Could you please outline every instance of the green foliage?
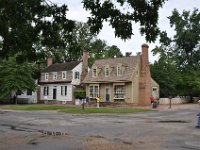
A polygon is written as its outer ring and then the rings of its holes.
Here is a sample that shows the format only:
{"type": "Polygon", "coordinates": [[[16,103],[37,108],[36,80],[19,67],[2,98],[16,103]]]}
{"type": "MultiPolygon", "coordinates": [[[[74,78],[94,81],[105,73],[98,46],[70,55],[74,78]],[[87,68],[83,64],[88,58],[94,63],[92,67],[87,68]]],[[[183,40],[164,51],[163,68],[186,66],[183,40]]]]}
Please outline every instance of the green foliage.
{"type": "Polygon", "coordinates": [[[123,55],[120,50],[116,45],[108,46],[105,41],[104,41],[100,39],[96,39],[95,41],[94,39],[94,43],[93,41],[90,46],[91,48],[89,54],[90,52],[89,65],[89,66],[93,66],[91,65],[93,64],[95,60],[99,59],[110,58],[118,57],[122,57],[123,55]]]}
{"type": "Polygon", "coordinates": [[[109,47],[106,53],[106,58],[113,58],[118,57],[122,57],[123,55],[120,50],[116,45],[111,45],[113,46],[109,47]]]}
{"type": "Polygon", "coordinates": [[[90,11],[92,17],[90,17],[87,24],[77,23],[78,28],[75,28],[75,22],[66,18],[68,8],[66,4],[62,5],[58,5],[53,3],[49,0],[1,0],[0,4],[0,57],[3,58],[11,56],[19,52],[23,52],[19,58],[22,62],[28,60],[34,62],[39,60],[53,51],[58,62],[64,59],[74,59],[80,58],[77,56],[81,55],[83,50],[88,50],[89,44],[94,33],[99,33],[102,28],[104,21],[108,21],[115,30],[115,35],[124,39],[130,39],[133,34],[132,24],[133,22],[140,23],[141,28],[140,29],[141,34],[146,34],[147,41],[155,41],[156,38],[159,32],[157,25],[159,8],[163,5],[166,0],[153,0],[149,1],[143,0],[126,1],[124,0],[113,2],[109,0],[102,2],[98,0],[90,1],[92,0],[83,0],[82,2],[86,10],[90,11]],[[66,51],[62,49],[67,48],[67,57],[68,58],[59,58],[60,55],[64,57],[66,56],[62,53],[66,51]],[[80,26],[81,30],[77,30],[80,26]],[[122,7],[124,11],[120,8],[117,7],[122,7]],[[129,8],[125,7],[129,5],[129,8]]]}
{"type": "Polygon", "coordinates": [[[172,13],[172,16],[169,17],[170,21],[170,25],[175,28],[176,35],[174,36],[173,41],[175,43],[176,47],[174,46],[172,50],[171,50],[174,54],[177,57],[180,69],[185,70],[191,69],[195,69],[199,68],[200,62],[199,63],[200,51],[200,22],[200,12],[198,12],[198,9],[194,9],[193,12],[187,11],[184,10],[182,14],[178,14],[180,13],[175,9],[172,13]]]}
{"type": "MultiPolygon", "coordinates": [[[[106,42],[104,40],[98,39],[96,38],[98,37],[90,32],[90,28],[86,23],[76,22],[75,27],[72,32],[72,38],[70,42],[68,44],[65,49],[49,49],[54,58],[55,62],[63,62],[63,60],[68,61],[72,61],[81,60],[83,51],[88,51],[90,55],[89,62],[89,66],[91,66],[96,59],[108,58],[119,57],[123,56],[120,50],[117,46],[113,45],[114,46],[108,46],[106,42]]],[[[48,52],[40,51],[46,53],[48,52]]]]}
{"type": "Polygon", "coordinates": [[[200,23],[200,14],[196,8],[193,12],[185,11],[185,9],[181,15],[176,9],[172,13],[172,14],[169,18],[171,27],[175,27],[175,34],[173,38],[167,37],[167,32],[160,32],[160,40],[161,46],[154,49],[153,52],[155,54],[159,54],[160,56],[159,60],[152,65],[151,66],[152,75],[155,80],[160,84],[161,92],[161,96],[174,95],[188,95],[193,96],[191,95],[199,96],[200,90],[200,78],[199,80],[200,72],[200,26],[199,21],[200,23]]]}
{"type": "Polygon", "coordinates": [[[157,26],[158,16],[158,12],[159,8],[163,5],[166,0],[153,0],[149,1],[143,0],[120,0],[116,1],[108,0],[104,1],[94,0],[95,1],[87,0],[83,0],[84,7],[85,9],[90,11],[92,17],[89,17],[88,23],[91,25],[91,30],[95,33],[99,33],[103,26],[103,22],[106,21],[114,28],[116,37],[119,37],[125,40],[130,39],[133,34],[133,30],[132,25],[133,22],[140,23],[140,30],[141,34],[145,34],[146,36],[146,40],[150,42],[155,40],[158,34],[159,34],[159,30],[157,26]]]}
{"type": "Polygon", "coordinates": [[[74,96],[75,98],[79,98],[82,99],[86,97],[86,91],[84,90],[80,90],[76,89],[75,91],[74,89],[74,96]]]}
{"type": "Polygon", "coordinates": [[[0,63],[0,97],[5,97],[11,94],[11,92],[14,92],[21,91],[29,89],[33,91],[36,89],[36,85],[35,81],[32,77],[34,69],[34,65],[26,62],[24,63],[17,63],[16,61],[16,57],[11,57],[7,60],[5,60],[0,63]]]}
{"type": "Polygon", "coordinates": [[[71,32],[74,27],[74,21],[66,19],[66,13],[68,9],[66,5],[59,6],[50,2],[51,1],[41,0],[0,0],[0,34],[2,46],[0,53],[0,57],[8,57],[13,55],[19,52],[23,52],[23,56],[29,60],[36,60],[36,50],[33,45],[39,42],[43,45],[51,48],[56,47],[64,47],[65,45],[63,39],[71,39],[71,32]]]}

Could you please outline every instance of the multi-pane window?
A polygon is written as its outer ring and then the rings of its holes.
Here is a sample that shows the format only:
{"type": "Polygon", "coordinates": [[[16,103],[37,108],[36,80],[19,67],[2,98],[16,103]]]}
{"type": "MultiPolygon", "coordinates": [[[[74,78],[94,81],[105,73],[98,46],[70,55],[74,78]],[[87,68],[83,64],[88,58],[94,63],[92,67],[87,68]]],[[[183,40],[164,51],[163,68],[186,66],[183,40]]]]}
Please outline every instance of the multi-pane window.
{"type": "Polygon", "coordinates": [[[95,68],[93,68],[92,75],[94,77],[98,76],[97,75],[97,69],[95,68]]]}
{"type": "Polygon", "coordinates": [[[43,94],[44,96],[48,96],[49,94],[49,87],[47,86],[45,86],[43,90],[43,94]]]}
{"type": "Polygon", "coordinates": [[[32,95],[32,90],[28,89],[27,91],[27,95],[32,95]]]}
{"type": "Polygon", "coordinates": [[[122,67],[121,66],[117,66],[117,76],[121,76],[122,74],[122,67]]]}
{"type": "Polygon", "coordinates": [[[67,72],[66,71],[62,71],[62,79],[66,79],[67,72]]]}
{"type": "Polygon", "coordinates": [[[76,79],[80,79],[80,73],[77,71],[76,70],[74,77],[76,79]]]}
{"type": "Polygon", "coordinates": [[[99,94],[99,86],[95,86],[97,85],[93,86],[90,86],[90,97],[93,97],[94,98],[98,96],[99,94]]]}
{"type": "Polygon", "coordinates": [[[22,95],[23,94],[21,90],[17,90],[16,95],[22,95]]]}
{"type": "Polygon", "coordinates": [[[57,80],[57,72],[53,72],[53,80],[57,80]]]}
{"type": "Polygon", "coordinates": [[[47,73],[45,73],[45,80],[48,80],[49,74],[47,73]]]}
{"type": "Polygon", "coordinates": [[[107,66],[105,66],[105,77],[108,77],[109,75],[109,67],[107,66]]]}
{"type": "Polygon", "coordinates": [[[66,96],[67,94],[67,86],[61,86],[61,94],[62,96],[66,96]]]}
{"type": "Polygon", "coordinates": [[[125,96],[125,86],[123,85],[115,85],[114,88],[114,95],[115,93],[114,97],[117,98],[124,98],[125,96]]]}

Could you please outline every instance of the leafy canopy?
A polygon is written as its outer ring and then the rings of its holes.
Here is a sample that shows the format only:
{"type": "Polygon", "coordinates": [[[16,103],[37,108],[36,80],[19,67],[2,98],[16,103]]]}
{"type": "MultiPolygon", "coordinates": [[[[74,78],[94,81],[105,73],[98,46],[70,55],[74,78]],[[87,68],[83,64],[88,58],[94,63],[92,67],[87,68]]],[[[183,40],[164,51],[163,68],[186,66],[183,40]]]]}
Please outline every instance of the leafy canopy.
{"type": "MultiPolygon", "coordinates": [[[[1,0],[0,3],[0,57],[7,58],[19,52],[23,52],[23,57],[31,61],[35,61],[41,56],[36,55],[38,50],[38,44],[48,48],[48,50],[54,48],[65,48],[74,39],[72,31],[75,27],[73,20],[67,19],[66,15],[68,10],[67,4],[59,5],[52,3],[51,0],[1,0]]],[[[103,1],[99,0],[83,0],[82,2],[86,10],[90,11],[92,17],[89,18],[88,22],[91,27],[92,34],[97,33],[102,29],[104,21],[108,21],[115,31],[115,35],[123,39],[130,39],[133,34],[132,23],[139,23],[141,27],[140,29],[141,33],[146,35],[147,41],[155,41],[156,38],[159,32],[157,25],[159,8],[163,5],[166,0],[116,0],[118,1],[110,0],[103,1]]]]}
{"type": "Polygon", "coordinates": [[[0,52],[0,57],[8,57],[13,55],[19,52],[23,52],[23,56],[29,58],[29,60],[36,60],[35,56],[36,50],[33,45],[40,41],[43,46],[54,47],[64,47],[65,45],[63,39],[67,38],[67,39],[71,37],[71,32],[74,27],[74,21],[70,20],[66,18],[66,13],[68,9],[66,5],[59,6],[50,2],[51,1],[41,0],[0,0],[0,38],[2,45],[0,52]]]}
{"type": "Polygon", "coordinates": [[[12,92],[14,92],[26,90],[28,89],[33,91],[36,89],[36,85],[35,81],[32,76],[33,75],[34,67],[32,64],[26,62],[24,63],[20,63],[16,62],[16,57],[12,57],[7,60],[2,61],[0,64],[0,97],[4,97],[8,95],[12,92]]]}
{"type": "Polygon", "coordinates": [[[199,71],[200,65],[200,13],[198,9],[194,9],[192,12],[184,10],[181,14],[175,9],[169,17],[171,27],[174,27],[175,31],[175,35],[170,39],[165,31],[160,33],[160,40],[161,46],[152,51],[156,54],[160,54],[160,59],[151,66],[152,71],[152,75],[156,81],[160,84],[161,88],[161,95],[190,95],[190,96],[194,95],[199,96],[200,88],[200,69],[199,71]]]}
{"type": "Polygon", "coordinates": [[[103,26],[103,21],[107,21],[115,31],[115,36],[125,40],[130,39],[133,34],[133,28],[132,26],[133,22],[141,24],[140,25],[140,31],[142,35],[145,34],[145,36],[146,40],[150,42],[155,41],[157,36],[159,33],[159,28],[157,27],[158,17],[158,12],[159,8],[163,6],[163,5],[166,0],[111,0],[105,0],[107,1],[96,0],[90,1],[92,0],[83,0],[84,8],[87,10],[89,10],[92,16],[90,17],[89,18],[88,22],[91,26],[91,30],[96,33],[99,33],[103,26]]]}

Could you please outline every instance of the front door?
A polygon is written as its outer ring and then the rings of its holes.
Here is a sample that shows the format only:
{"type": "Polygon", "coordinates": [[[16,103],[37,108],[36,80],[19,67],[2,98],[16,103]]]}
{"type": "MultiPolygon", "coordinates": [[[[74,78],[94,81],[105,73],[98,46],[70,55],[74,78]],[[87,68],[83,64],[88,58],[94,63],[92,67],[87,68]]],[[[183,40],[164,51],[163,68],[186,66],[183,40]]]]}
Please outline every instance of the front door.
{"type": "Polygon", "coordinates": [[[53,99],[55,100],[56,99],[57,89],[53,89],[53,99]]]}
{"type": "Polygon", "coordinates": [[[106,101],[110,101],[110,92],[109,87],[106,87],[105,90],[105,99],[106,101]]]}

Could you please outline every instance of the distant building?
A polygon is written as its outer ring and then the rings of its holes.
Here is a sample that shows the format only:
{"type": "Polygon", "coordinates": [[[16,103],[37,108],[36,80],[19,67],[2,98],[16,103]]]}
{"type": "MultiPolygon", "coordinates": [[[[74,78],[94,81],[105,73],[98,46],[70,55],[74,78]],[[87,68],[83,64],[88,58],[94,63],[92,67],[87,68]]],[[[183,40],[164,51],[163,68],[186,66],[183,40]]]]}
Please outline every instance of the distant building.
{"type": "Polygon", "coordinates": [[[44,69],[41,73],[40,82],[39,80],[40,90],[40,100],[49,100],[47,101],[55,100],[59,102],[64,104],[68,102],[74,102],[73,91],[77,86],[79,86],[86,75],[88,71],[88,59],[89,55],[88,52],[84,52],[83,55],[82,61],[74,61],[62,63],[59,63],[53,64],[53,60],[50,56],[47,61],[47,68],[44,69]]]}

